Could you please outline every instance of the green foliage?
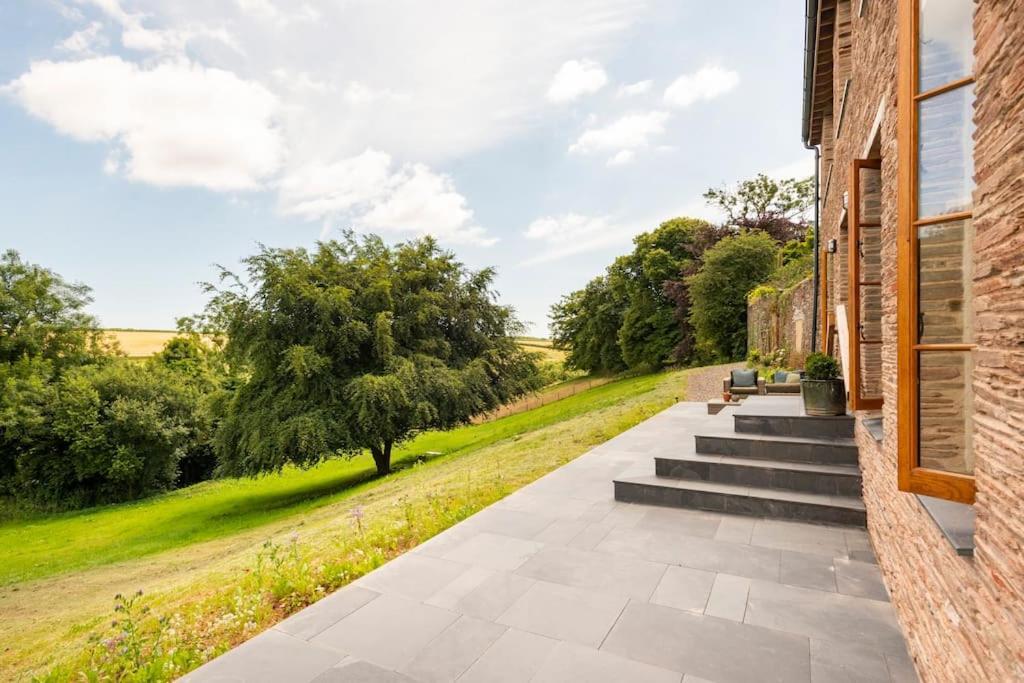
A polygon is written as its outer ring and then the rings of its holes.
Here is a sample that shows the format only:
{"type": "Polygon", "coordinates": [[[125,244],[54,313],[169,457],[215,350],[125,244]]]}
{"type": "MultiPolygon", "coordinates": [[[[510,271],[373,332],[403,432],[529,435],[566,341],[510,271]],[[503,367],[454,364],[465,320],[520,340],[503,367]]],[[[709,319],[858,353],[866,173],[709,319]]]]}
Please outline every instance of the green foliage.
{"type": "Polygon", "coordinates": [[[105,350],[95,320],[83,311],[91,301],[89,288],[83,285],[69,283],[55,273],[40,266],[24,262],[16,251],[9,250],[0,255],[0,364],[15,363],[25,358],[45,360],[51,362],[53,372],[60,372],[65,368],[93,361],[105,350]]]}
{"type": "Polygon", "coordinates": [[[626,369],[618,339],[618,333],[622,323],[624,302],[618,300],[611,288],[607,276],[599,276],[589,282],[585,288],[566,295],[551,308],[551,329],[554,347],[567,351],[565,366],[586,372],[613,373],[626,369]]]}
{"type": "Polygon", "coordinates": [[[785,265],[793,261],[803,259],[809,257],[813,257],[814,243],[813,225],[808,227],[802,239],[794,239],[787,242],[782,247],[781,252],[782,264],[785,265]]]}
{"type": "Polygon", "coordinates": [[[827,380],[836,379],[841,376],[841,371],[839,363],[835,358],[824,353],[816,352],[808,355],[805,365],[805,378],[813,380],[827,380]]]}
{"type": "Polygon", "coordinates": [[[29,431],[16,457],[16,478],[22,495],[35,501],[65,507],[128,500],[172,487],[178,474],[178,460],[193,427],[193,402],[186,388],[170,374],[127,361],[89,365],[70,370],[37,395],[33,418],[27,422],[29,431]]]}
{"type": "Polygon", "coordinates": [[[730,360],[743,358],[746,350],[747,295],[772,274],[778,248],[765,232],[751,231],[723,239],[705,253],[700,271],[686,279],[692,303],[690,318],[696,334],[698,348],[709,357],[730,360]]]}
{"type": "Polygon", "coordinates": [[[238,278],[224,272],[237,286],[217,291],[208,309],[208,319],[222,325],[229,359],[250,374],[227,401],[215,443],[222,472],[233,475],[278,471],[287,464],[309,466],[335,455],[351,455],[370,449],[381,475],[389,472],[392,447],[425,429],[448,430],[540,386],[534,356],[518,347],[513,336],[522,330],[511,309],[494,303],[493,270],[469,271],[430,237],[390,247],[377,237],[355,238],[350,232],[343,240],[320,243],[315,251],[265,248],[245,260],[252,289],[242,287],[238,278]]]}
{"type": "Polygon", "coordinates": [[[813,178],[778,180],[759,173],[756,178],[741,182],[736,188],[710,188],[703,195],[708,202],[723,211],[727,217],[726,224],[738,230],[763,230],[779,243],[802,239],[806,232],[807,223],[806,214],[813,206],[813,178]]]}
{"type": "Polygon", "coordinates": [[[556,345],[568,351],[567,363],[572,367],[590,372],[615,372],[628,368],[642,370],[655,369],[672,360],[687,360],[692,346],[692,336],[687,314],[689,299],[673,285],[686,273],[695,269],[702,253],[723,234],[720,230],[700,219],[676,218],[661,224],[656,230],[636,236],[632,253],[617,258],[604,275],[590,282],[585,289],[569,294],[552,308],[552,331],[556,345]]]}

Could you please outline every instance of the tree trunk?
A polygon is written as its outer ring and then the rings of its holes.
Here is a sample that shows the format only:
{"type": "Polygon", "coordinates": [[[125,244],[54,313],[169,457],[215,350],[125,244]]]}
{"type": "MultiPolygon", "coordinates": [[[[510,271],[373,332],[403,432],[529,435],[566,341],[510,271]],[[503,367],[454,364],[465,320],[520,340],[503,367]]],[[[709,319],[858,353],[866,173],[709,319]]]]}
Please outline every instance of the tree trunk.
{"type": "Polygon", "coordinates": [[[392,441],[385,441],[382,446],[375,445],[370,447],[371,453],[376,466],[377,472],[379,476],[384,476],[390,474],[391,470],[391,465],[392,441]]]}

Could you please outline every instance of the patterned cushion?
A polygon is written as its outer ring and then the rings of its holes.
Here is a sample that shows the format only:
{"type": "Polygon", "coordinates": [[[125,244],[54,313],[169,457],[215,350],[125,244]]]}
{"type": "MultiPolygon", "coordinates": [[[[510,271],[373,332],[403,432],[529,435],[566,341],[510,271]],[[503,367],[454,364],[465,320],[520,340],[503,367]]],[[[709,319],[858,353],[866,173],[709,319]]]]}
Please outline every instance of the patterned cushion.
{"type": "Polygon", "coordinates": [[[756,370],[751,369],[749,370],[735,370],[731,371],[732,385],[735,387],[757,387],[757,374],[756,370]]]}
{"type": "Polygon", "coordinates": [[[801,375],[796,372],[791,372],[787,374],[785,382],[790,383],[799,383],[801,379],[801,375]]]}
{"type": "Polygon", "coordinates": [[[775,372],[773,380],[776,383],[783,383],[789,381],[787,378],[789,374],[787,370],[780,370],[775,372]]]}

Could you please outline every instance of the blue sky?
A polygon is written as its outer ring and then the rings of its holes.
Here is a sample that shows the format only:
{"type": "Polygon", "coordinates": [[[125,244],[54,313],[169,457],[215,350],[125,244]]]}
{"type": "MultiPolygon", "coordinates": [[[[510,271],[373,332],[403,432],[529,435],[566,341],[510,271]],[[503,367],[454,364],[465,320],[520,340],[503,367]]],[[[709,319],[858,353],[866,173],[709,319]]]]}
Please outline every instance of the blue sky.
{"type": "Polygon", "coordinates": [[[802,6],[783,0],[713,3],[696,0],[304,0],[6,0],[0,7],[0,245],[94,288],[93,311],[107,327],[172,328],[175,318],[199,311],[205,301],[196,283],[214,277],[214,262],[233,267],[260,242],[275,246],[308,246],[348,225],[396,241],[431,232],[471,267],[497,266],[501,300],[514,305],[536,334],[546,334],[548,307],[562,295],[581,286],[629,247],[632,236],[678,214],[713,217],[699,196],[707,188],[765,172],[780,176],[809,175],[812,158],[799,143],[802,45],[802,6]]]}

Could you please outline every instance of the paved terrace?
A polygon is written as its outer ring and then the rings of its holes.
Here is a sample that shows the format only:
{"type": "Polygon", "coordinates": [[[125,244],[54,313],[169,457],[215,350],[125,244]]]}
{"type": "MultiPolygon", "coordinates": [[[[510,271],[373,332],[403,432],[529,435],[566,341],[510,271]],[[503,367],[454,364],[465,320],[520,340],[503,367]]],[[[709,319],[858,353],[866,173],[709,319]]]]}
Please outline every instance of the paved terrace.
{"type": "Polygon", "coordinates": [[[619,475],[653,472],[653,456],[689,447],[694,430],[730,416],[707,417],[704,404],[680,403],[484,510],[187,676],[190,681],[525,681],[734,682],[917,681],[865,531],[620,503],[613,501],[611,480],[619,475]]]}

